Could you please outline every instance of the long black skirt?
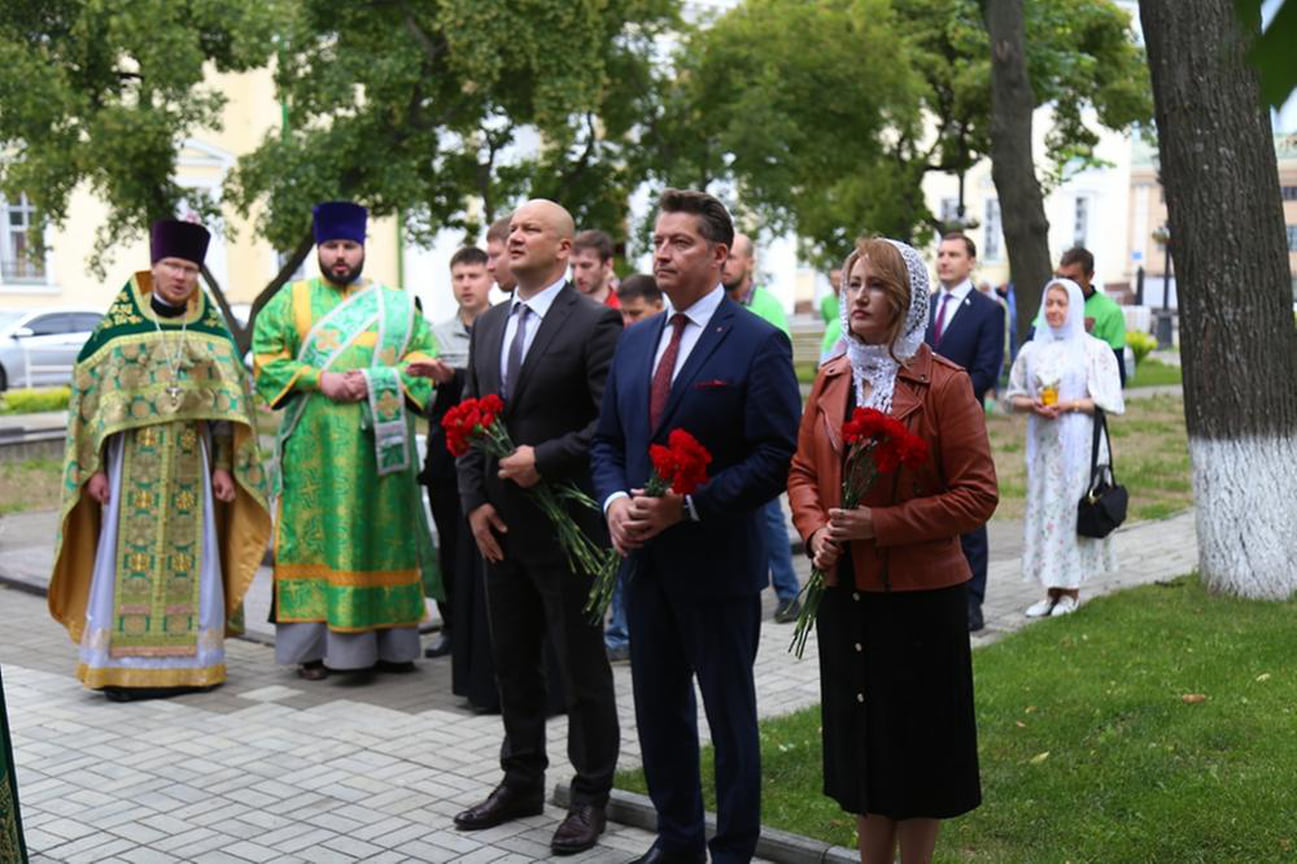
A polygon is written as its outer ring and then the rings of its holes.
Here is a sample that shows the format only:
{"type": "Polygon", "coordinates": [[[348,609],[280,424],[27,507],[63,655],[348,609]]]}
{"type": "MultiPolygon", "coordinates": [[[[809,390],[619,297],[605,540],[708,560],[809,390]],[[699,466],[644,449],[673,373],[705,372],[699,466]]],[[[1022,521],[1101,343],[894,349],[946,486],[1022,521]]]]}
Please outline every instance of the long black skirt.
{"type": "Polygon", "coordinates": [[[821,673],[824,774],[824,792],[849,813],[879,815],[898,820],[913,818],[951,818],[976,808],[981,802],[970,647],[967,629],[967,590],[962,585],[930,591],[880,593],[857,591],[850,587],[828,587],[818,610],[817,628],[821,673]]]}

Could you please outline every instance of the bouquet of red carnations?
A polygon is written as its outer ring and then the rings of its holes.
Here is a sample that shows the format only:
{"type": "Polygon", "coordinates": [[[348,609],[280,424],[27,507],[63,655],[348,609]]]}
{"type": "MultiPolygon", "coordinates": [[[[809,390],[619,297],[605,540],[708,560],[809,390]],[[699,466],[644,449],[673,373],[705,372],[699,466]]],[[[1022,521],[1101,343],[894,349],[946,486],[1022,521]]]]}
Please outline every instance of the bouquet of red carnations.
{"type": "MultiPolygon", "coordinates": [[[[896,471],[901,465],[914,470],[927,461],[928,442],[907,430],[901,422],[878,410],[869,408],[856,408],[850,418],[842,426],[843,443],[849,448],[844,470],[840,509],[854,509],[873,488],[879,477],[896,471]]],[[[801,608],[789,650],[801,658],[825,588],[825,573],[816,567],[801,593],[801,608]]]]}
{"type": "MultiPolygon", "coordinates": [[[[551,484],[542,480],[526,491],[554,526],[561,546],[573,570],[593,577],[596,586],[614,577],[618,566],[618,556],[614,550],[601,548],[584,533],[563,504],[567,501],[598,512],[600,508],[593,499],[571,483],[551,484]]],[[[448,411],[442,420],[448,450],[455,457],[463,456],[473,446],[501,460],[516,449],[499,417],[505,405],[499,395],[489,394],[479,399],[467,399],[448,411]]]]}
{"type": "MultiPolygon", "coordinates": [[[[690,495],[708,479],[706,468],[712,458],[708,450],[690,433],[682,429],[674,429],[669,433],[667,445],[652,444],[648,449],[653,471],[644,488],[644,495],[651,497],[664,497],[668,491],[681,495],[690,495]]],[[[597,579],[593,585],[585,608],[595,620],[602,621],[612,598],[617,576],[615,568],[604,580],[597,579]]]]}

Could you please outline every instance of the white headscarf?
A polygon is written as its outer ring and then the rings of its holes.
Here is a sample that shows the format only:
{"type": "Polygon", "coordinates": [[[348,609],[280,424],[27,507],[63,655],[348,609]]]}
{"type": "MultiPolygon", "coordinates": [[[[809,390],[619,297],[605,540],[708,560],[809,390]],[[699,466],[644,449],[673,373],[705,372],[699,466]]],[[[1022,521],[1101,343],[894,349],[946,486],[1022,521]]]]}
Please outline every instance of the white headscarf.
{"type": "Polygon", "coordinates": [[[928,317],[930,290],[927,270],[918,252],[906,243],[887,239],[901,254],[909,277],[910,303],[902,329],[892,345],[866,343],[852,332],[850,325],[851,304],[845,296],[853,267],[859,259],[859,251],[854,249],[843,264],[839,303],[843,338],[852,370],[858,406],[876,409],[885,413],[890,410],[899,363],[912,358],[923,343],[928,317]],[[866,395],[865,384],[870,384],[870,391],[866,395]]]}
{"type": "MultiPolygon", "coordinates": [[[[1028,386],[1033,394],[1038,394],[1041,387],[1050,382],[1040,380],[1042,366],[1061,376],[1057,382],[1059,402],[1088,398],[1085,317],[1085,299],[1080,286],[1072,280],[1055,277],[1047,283],[1041,295],[1041,310],[1037,319],[1034,340],[1039,346],[1029,354],[1026,368],[1028,386]],[[1044,311],[1050,289],[1056,287],[1065,288],[1069,297],[1065,321],[1058,327],[1049,326],[1045,318],[1044,311]]],[[[1092,443],[1092,423],[1089,415],[1073,412],[1063,414],[1055,421],[1046,421],[1032,414],[1027,421],[1032,426],[1048,422],[1056,424],[1068,477],[1076,477],[1088,469],[1092,443]]],[[[1029,464],[1037,464],[1036,437],[1034,427],[1027,436],[1027,457],[1029,464]]]]}

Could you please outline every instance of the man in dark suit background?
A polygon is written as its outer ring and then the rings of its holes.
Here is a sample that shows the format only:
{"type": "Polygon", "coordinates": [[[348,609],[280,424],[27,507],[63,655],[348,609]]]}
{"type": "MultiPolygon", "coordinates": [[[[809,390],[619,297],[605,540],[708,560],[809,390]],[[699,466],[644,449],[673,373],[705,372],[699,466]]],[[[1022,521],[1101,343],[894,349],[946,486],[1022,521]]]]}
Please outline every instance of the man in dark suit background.
{"type": "MultiPolygon", "coordinates": [[[[605,810],[620,746],[611,670],[599,626],[583,611],[592,581],[573,572],[549,522],[525,491],[541,481],[571,482],[590,493],[589,452],[610,360],[622,327],[617,311],[585,299],[565,278],[575,226],[568,211],[551,201],[535,200],[522,205],[511,217],[508,239],[509,265],[518,285],[511,301],[494,306],[477,320],[471,338],[465,393],[468,398],[498,392],[504,400],[503,420],[517,449],[498,463],[475,449],[458,460],[461,497],[474,539],[487,563],[487,605],[505,736],[500,759],[506,776],[486,800],[454,817],[460,830],[482,829],[542,812],[544,795],[546,692],[541,647],[547,631],[558,653],[569,713],[568,753],[575,770],[570,811],[554,835],[551,847],[556,854],[571,854],[594,846],[605,825],[605,810]]],[[[597,512],[574,513],[586,532],[599,539],[606,536],[597,512]]]]}
{"type": "Polygon", "coordinates": [[[618,344],[591,453],[597,497],[603,502],[614,547],[632,558],[627,603],[636,716],[645,772],[658,819],[658,838],[639,864],[690,864],[707,860],[693,679],[696,675],[715,745],[718,828],[709,848],[714,862],[747,862],[753,856],[760,825],[760,761],[753,668],[760,628],[760,598],[768,567],[762,506],[784,489],[800,417],[800,397],[787,336],[726,297],[719,280],[735,232],[728,212],[718,200],[701,192],[667,190],[662,196],[654,232],[654,277],[672,303],[666,312],[628,330],[618,344]],[[650,475],[649,445],[666,442],[671,429],[690,431],[710,452],[709,481],[690,496],[645,497],[641,492],[650,475]]]}
{"type": "MultiPolygon", "coordinates": [[[[1004,358],[1005,336],[1004,309],[975,288],[969,277],[976,265],[976,247],[971,239],[959,232],[944,235],[938,247],[937,268],[941,288],[932,299],[930,317],[925,340],[936,352],[964,368],[971,377],[975,398],[983,403],[987,391],[997,385],[1004,358]]],[[[972,577],[968,584],[970,633],[981,630],[984,625],[982,606],[985,594],[989,551],[985,525],[961,537],[962,548],[972,571],[972,577]]]]}

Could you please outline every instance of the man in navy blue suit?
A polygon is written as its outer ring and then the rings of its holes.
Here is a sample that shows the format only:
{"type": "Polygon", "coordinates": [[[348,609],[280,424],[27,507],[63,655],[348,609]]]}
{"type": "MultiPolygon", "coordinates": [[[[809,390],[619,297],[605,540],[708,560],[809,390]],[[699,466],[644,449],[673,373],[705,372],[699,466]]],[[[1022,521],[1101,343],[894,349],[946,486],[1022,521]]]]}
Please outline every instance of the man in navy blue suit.
{"type": "Polygon", "coordinates": [[[636,718],[650,794],[658,815],[658,837],[639,864],[691,864],[707,860],[693,678],[697,677],[715,746],[718,828],[710,847],[713,862],[749,862],[759,834],[761,777],[753,667],[759,640],[761,590],[766,585],[767,561],[762,507],[784,489],[800,417],[800,395],[786,335],[726,297],[719,278],[735,233],[730,216],[720,201],[702,192],[667,190],[662,196],[654,232],[654,277],[671,302],[667,311],[628,329],[617,346],[591,451],[593,481],[605,511],[614,547],[633,560],[627,599],[636,718]],[[649,444],[663,443],[676,428],[690,432],[712,453],[708,481],[690,496],[645,497],[641,492],[651,474],[649,444]]]}
{"type": "MultiPolygon", "coordinates": [[[[996,385],[1003,364],[1005,339],[1005,320],[1003,307],[974,288],[970,276],[976,264],[976,247],[971,239],[959,232],[944,235],[938,247],[937,268],[941,287],[930,303],[930,321],[924,338],[934,351],[964,368],[970,375],[976,400],[983,402],[986,392],[996,385]]],[[[986,587],[988,552],[987,530],[984,525],[961,537],[962,548],[973,573],[968,586],[970,632],[981,630],[984,625],[982,608],[986,587]]]]}

